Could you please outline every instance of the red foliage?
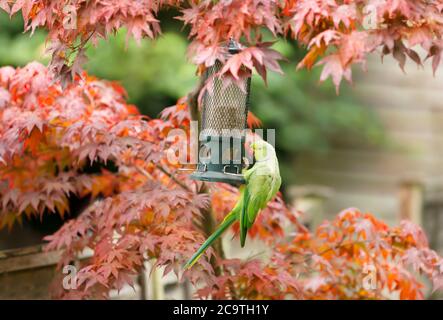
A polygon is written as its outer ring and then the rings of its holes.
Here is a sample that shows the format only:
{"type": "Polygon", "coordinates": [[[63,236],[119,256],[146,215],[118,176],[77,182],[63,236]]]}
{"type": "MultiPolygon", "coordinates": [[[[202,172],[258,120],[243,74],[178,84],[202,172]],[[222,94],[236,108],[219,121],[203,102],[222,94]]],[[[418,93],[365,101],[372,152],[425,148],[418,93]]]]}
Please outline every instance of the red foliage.
{"type": "Polygon", "coordinates": [[[65,82],[81,72],[80,67],[86,58],[84,48],[88,41],[96,42],[98,38],[105,38],[122,28],[126,28],[128,35],[139,41],[144,37],[155,38],[160,32],[160,22],[156,17],[160,10],[173,7],[180,12],[179,18],[190,28],[189,37],[193,40],[188,49],[195,64],[211,66],[217,58],[225,62],[226,58],[220,45],[231,37],[238,41],[242,40],[248,47],[243,53],[230,58],[224,71],[236,76],[241,68],[254,69],[266,80],[266,70],[281,72],[278,62],[282,57],[262,41],[265,30],[275,38],[282,37],[294,39],[308,48],[307,54],[298,64],[298,68],[324,65],[321,80],[331,77],[337,88],[343,78],[351,81],[351,68],[353,64],[365,65],[367,54],[379,49],[382,55],[392,54],[402,69],[408,57],[419,65],[423,62],[413,47],[420,46],[432,60],[434,70],[439,66],[443,45],[442,39],[443,25],[442,18],[443,0],[355,0],[351,1],[323,0],[278,1],[274,0],[235,0],[229,1],[163,0],[157,1],[103,0],[79,1],[51,0],[0,0],[0,7],[12,15],[20,11],[25,21],[25,30],[33,31],[38,27],[47,28],[52,45],[48,48],[52,55],[51,70],[65,82]]]}
{"type": "Polygon", "coordinates": [[[200,193],[202,186],[177,170],[177,165],[167,162],[165,151],[172,142],[166,138],[169,131],[176,128],[189,129],[189,113],[183,101],[164,111],[161,119],[147,119],[139,114],[135,107],[125,103],[123,89],[115,83],[99,80],[84,74],[64,90],[54,82],[46,68],[36,62],[20,69],[0,68],[0,225],[11,225],[24,215],[67,214],[72,195],[91,200],[77,218],[69,220],[59,231],[48,237],[48,250],[63,250],[60,268],[86,249],[92,249],[92,257],[82,260],[77,280],[78,289],[66,291],[60,288],[61,281],[54,292],[56,297],[77,298],[106,297],[109,290],[132,282],[133,276],[139,273],[145,260],[154,260],[156,266],[165,266],[165,273],[173,271],[182,279],[187,278],[198,287],[197,297],[266,299],[289,298],[382,298],[395,293],[406,300],[423,298],[422,284],[416,274],[424,274],[432,280],[436,289],[442,286],[443,260],[429,248],[424,235],[418,227],[406,222],[395,228],[390,228],[370,215],[351,209],[344,211],[333,221],[322,224],[314,236],[299,223],[298,215],[289,210],[279,196],[261,213],[249,235],[264,242],[269,250],[269,259],[250,259],[246,261],[227,259],[211,248],[195,267],[183,273],[181,267],[206,238],[200,227],[203,216],[210,214],[219,222],[239,197],[235,188],[222,184],[212,184],[207,192],[200,193]],[[366,265],[375,267],[378,285],[377,290],[368,290],[363,286],[366,265]],[[116,168],[92,173],[85,169],[91,164],[103,165],[113,163],[116,168]]]}
{"type": "Polygon", "coordinates": [[[351,208],[343,211],[331,222],[326,221],[317,230],[315,234],[301,234],[294,237],[291,243],[282,244],[276,257],[291,265],[291,269],[295,272],[305,276],[301,277],[304,290],[305,297],[313,299],[381,299],[385,298],[416,299],[422,299],[424,286],[417,278],[417,274],[424,274],[433,280],[433,287],[435,291],[443,287],[442,269],[443,259],[433,251],[428,248],[426,237],[419,227],[407,221],[403,221],[398,227],[390,228],[385,224],[372,216],[351,208]],[[375,287],[365,287],[365,283],[371,285],[370,280],[375,287]]]}

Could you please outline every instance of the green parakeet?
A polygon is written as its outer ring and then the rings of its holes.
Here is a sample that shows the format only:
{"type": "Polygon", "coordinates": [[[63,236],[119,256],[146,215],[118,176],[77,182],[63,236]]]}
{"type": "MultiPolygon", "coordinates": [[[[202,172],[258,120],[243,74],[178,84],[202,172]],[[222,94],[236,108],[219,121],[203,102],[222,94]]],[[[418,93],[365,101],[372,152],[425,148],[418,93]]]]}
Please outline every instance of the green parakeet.
{"type": "Polygon", "coordinates": [[[248,229],[252,226],[260,210],[266,207],[268,202],[276,195],[281,185],[281,180],[278,162],[274,148],[268,143],[263,140],[252,142],[251,146],[256,162],[252,167],[243,173],[247,184],[240,186],[240,197],[233,209],[225,218],[215,231],[202,245],[184,266],[185,269],[192,267],[210,245],[229,227],[237,220],[239,220],[240,226],[240,236],[241,246],[243,247],[245,243],[248,229]]]}

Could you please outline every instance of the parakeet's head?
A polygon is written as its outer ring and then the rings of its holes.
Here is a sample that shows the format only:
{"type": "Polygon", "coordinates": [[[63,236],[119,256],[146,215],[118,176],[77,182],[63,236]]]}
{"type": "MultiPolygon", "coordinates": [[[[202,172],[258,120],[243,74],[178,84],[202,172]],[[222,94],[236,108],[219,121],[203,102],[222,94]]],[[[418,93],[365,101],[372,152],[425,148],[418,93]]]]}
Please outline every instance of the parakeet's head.
{"type": "Polygon", "coordinates": [[[275,152],[274,149],[271,144],[270,144],[263,140],[255,140],[250,146],[254,154],[254,156],[257,161],[261,161],[265,160],[269,157],[275,156],[275,152]]]}

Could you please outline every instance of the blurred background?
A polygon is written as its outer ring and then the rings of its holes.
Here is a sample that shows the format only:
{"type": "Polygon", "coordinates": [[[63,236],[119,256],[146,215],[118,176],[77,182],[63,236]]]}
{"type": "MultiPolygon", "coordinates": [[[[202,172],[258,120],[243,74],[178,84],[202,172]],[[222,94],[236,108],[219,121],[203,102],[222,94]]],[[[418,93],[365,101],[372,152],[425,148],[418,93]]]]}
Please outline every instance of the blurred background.
{"type": "MultiPolygon", "coordinates": [[[[343,83],[338,96],[331,82],[319,84],[319,69],[295,72],[296,63],[305,52],[295,44],[281,40],[274,47],[293,62],[282,64],[285,75],[269,74],[267,87],[256,75],[252,81],[251,111],[262,120],[264,128],[276,128],[276,145],[281,166],[284,196],[295,208],[305,212],[304,221],[311,229],[347,207],[358,207],[363,211],[370,212],[392,225],[404,218],[410,219],[424,227],[432,247],[442,254],[443,248],[443,211],[443,164],[441,147],[443,143],[443,76],[439,72],[434,78],[429,65],[421,69],[411,65],[406,67],[407,73],[403,73],[394,61],[386,58],[382,65],[379,56],[371,57],[366,73],[356,71],[353,85],[343,83]]],[[[196,82],[195,67],[187,61],[186,52],[187,42],[180,22],[173,19],[174,13],[170,12],[161,18],[164,34],[157,41],[143,41],[139,47],[132,39],[126,43],[126,34],[120,33],[113,38],[88,49],[89,62],[85,65],[88,72],[101,78],[118,81],[128,90],[128,101],[138,106],[141,112],[155,118],[163,108],[172,105],[193,88],[196,82]]],[[[23,21],[18,17],[11,20],[4,12],[0,12],[0,65],[22,66],[33,60],[47,62],[45,55],[45,32],[37,31],[33,37],[22,33],[23,21]]],[[[57,222],[42,225],[36,220],[14,228],[12,235],[6,231],[0,231],[0,250],[11,250],[39,243],[42,236],[58,228],[57,222]]],[[[0,262],[0,287],[14,284],[14,280],[3,275],[0,262]]],[[[35,277],[35,273],[30,273],[27,277],[35,277]]],[[[46,281],[43,273],[40,281],[46,281]]]]}

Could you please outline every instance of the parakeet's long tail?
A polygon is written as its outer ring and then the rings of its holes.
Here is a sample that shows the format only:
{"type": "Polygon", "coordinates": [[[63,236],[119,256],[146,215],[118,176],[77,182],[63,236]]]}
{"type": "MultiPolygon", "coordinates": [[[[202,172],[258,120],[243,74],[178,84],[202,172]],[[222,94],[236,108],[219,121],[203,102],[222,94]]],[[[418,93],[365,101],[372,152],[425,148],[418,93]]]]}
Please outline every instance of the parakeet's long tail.
{"type": "Polygon", "coordinates": [[[189,260],[185,265],[183,269],[187,269],[193,266],[198,260],[206,250],[217,238],[221,236],[222,233],[234,223],[236,219],[237,213],[236,207],[234,210],[229,213],[215,231],[202,245],[198,250],[189,260]]]}

